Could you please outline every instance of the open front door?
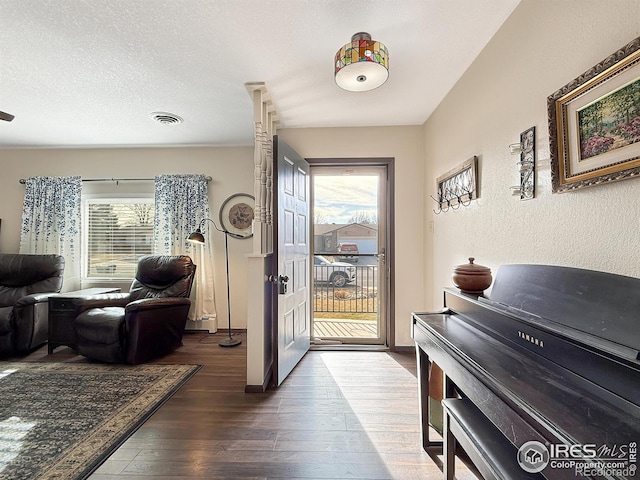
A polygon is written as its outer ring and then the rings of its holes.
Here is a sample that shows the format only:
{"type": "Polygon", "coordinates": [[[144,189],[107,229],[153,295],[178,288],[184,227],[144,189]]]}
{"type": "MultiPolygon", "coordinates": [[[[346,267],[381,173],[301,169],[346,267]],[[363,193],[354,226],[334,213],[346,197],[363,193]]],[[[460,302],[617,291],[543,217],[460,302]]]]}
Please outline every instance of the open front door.
{"type": "Polygon", "coordinates": [[[276,188],[274,194],[274,235],[276,242],[274,250],[274,281],[278,282],[275,289],[274,310],[277,314],[277,322],[274,322],[274,383],[279,386],[308,350],[310,346],[310,229],[309,164],[286,144],[274,135],[274,184],[276,188]]]}

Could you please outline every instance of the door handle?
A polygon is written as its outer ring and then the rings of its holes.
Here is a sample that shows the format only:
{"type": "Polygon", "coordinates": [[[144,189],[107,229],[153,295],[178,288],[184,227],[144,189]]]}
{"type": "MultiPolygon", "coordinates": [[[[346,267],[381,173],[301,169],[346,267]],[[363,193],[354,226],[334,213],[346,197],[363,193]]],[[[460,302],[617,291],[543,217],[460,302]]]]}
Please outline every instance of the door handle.
{"type": "Polygon", "coordinates": [[[289,277],[285,275],[278,275],[277,277],[274,275],[269,275],[268,280],[269,281],[273,283],[278,285],[278,293],[281,294],[286,294],[287,292],[287,286],[288,288],[287,282],[289,281],[289,277]]]}
{"type": "Polygon", "coordinates": [[[278,288],[279,294],[286,294],[288,285],[287,284],[289,280],[289,277],[285,275],[286,276],[279,275],[278,278],[278,288]]]}

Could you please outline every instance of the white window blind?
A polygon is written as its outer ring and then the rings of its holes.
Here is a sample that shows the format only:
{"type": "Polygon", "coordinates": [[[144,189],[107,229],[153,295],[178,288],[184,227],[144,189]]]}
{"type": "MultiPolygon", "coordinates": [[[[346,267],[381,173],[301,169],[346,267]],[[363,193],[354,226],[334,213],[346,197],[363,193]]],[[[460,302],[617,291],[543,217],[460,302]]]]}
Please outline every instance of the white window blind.
{"type": "Polygon", "coordinates": [[[83,213],[84,225],[83,232],[85,260],[84,265],[85,278],[109,278],[130,279],[134,276],[138,258],[152,253],[153,247],[154,204],[153,198],[91,198],[85,200],[83,213]]]}

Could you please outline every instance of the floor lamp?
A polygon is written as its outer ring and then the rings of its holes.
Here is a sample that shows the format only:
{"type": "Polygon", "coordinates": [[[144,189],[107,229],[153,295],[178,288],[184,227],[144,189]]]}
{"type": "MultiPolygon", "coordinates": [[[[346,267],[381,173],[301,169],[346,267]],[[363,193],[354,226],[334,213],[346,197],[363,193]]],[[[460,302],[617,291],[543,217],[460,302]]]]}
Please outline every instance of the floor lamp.
{"type": "MultiPolygon", "coordinates": [[[[227,302],[228,326],[228,337],[218,343],[220,347],[234,347],[241,344],[241,340],[237,338],[233,338],[231,334],[231,323],[230,300],[229,264],[228,243],[228,237],[231,236],[236,237],[236,235],[223,229],[219,228],[213,220],[209,218],[205,218],[201,222],[196,231],[190,234],[187,240],[193,243],[200,244],[205,244],[205,239],[201,229],[206,221],[210,221],[217,231],[224,233],[225,237],[225,253],[226,275],[227,302]]],[[[238,236],[239,239],[244,237],[238,236]]]]}

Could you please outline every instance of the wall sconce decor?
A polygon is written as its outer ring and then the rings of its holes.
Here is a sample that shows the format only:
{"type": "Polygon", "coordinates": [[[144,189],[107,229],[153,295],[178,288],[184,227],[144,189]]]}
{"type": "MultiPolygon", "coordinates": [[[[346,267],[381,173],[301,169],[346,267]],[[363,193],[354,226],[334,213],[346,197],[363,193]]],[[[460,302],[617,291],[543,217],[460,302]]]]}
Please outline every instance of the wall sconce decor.
{"type": "Polygon", "coordinates": [[[477,187],[477,167],[478,157],[474,156],[452,170],[437,178],[437,198],[431,197],[437,204],[437,208],[433,210],[435,214],[446,212],[451,208],[456,211],[461,205],[466,206],[470,205],[472,200],[478,198],[477,187]]]}
{"type": "Polygon", "coordinates": [[[512,195],[519,195],[521,200],[533,199],[535,196],[535,125],[520,134],[520,143],[517,143],[509,145],[511,154],[520,154],[520,161],[517,163],[520,176],[520,185],[511,187],[512,195]]]}

